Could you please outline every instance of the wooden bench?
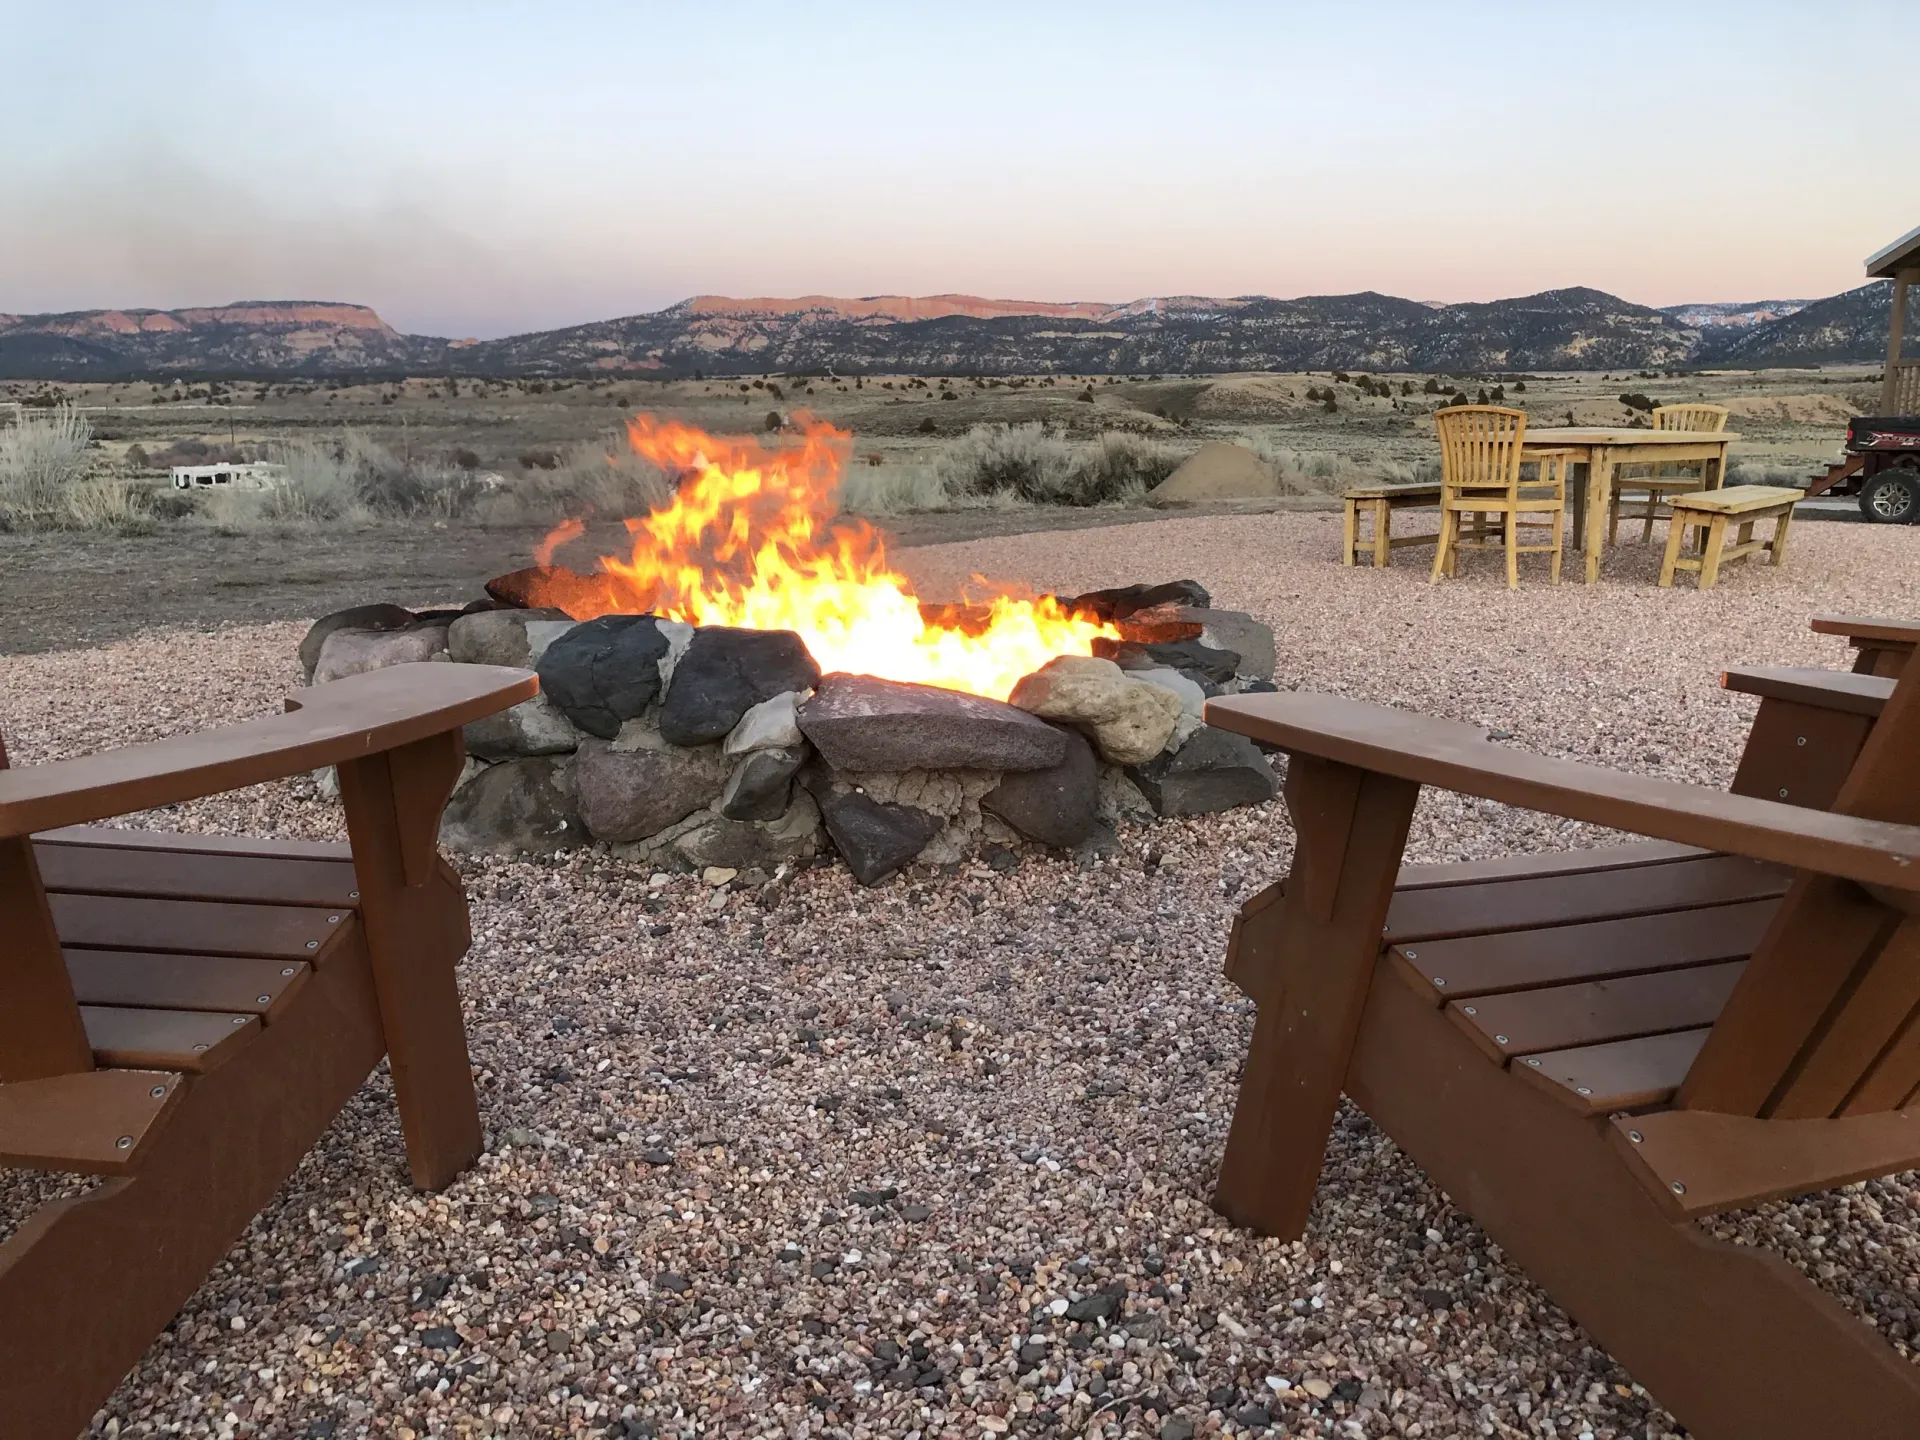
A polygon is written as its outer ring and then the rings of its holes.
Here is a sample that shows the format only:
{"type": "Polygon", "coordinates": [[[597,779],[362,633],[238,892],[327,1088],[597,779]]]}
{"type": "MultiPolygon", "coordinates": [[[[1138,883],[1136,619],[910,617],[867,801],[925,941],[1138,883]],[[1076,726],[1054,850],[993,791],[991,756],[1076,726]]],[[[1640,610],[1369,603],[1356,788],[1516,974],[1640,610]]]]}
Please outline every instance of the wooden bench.
{"type": "Polygon", "coordinates": [[[1920,1166],[1920,667],[1878,697],[1879,713],[1827,809],[1616,772],[1491,743],[1483,730],[1333,697],[1295,692],[1210,700],[1207,719],[1288,754],[1286,795],[1297,837],[1289,875],[1244,906],[1229,945],[1228,974],[1259,1007],[1214,1203],[1231,1220],[1292,1240],[1305,1231],[1338,1101],[1343,1091],[1699,1440],[1793,1440],[1811,1434],[1894,1440],[1920,1435],[1920,1371],[1775,1252],[1715,1239],[1697,1219],[1920,1166]],[[1402,866],[1402,852],[1422,784],[1647,837],[1603,849],[1436,866],[1402,866]]]}
{"type": "Polygon", "coordinates": [[[479,1154],[482,1136],[453,967],[469,943],[461,882],[436,852],[440,811],[463,765],[461,726],[537,693],[537,681],[524,670],[412,663],[304,691],[294,713],[58,763],[0,771],[0,1167],[107,1177],[91,1190],[41,1205],[0,1246],[0,1429],[11,1440],[72,1440],[282,1184],[385,1055],[389,1059],[413,1182],[427,1190],[444,1186],[479,1154]],[[351,845],[221,838],[93,827],[91,822],[310,771],[337,765],[351,845]]]}
{"type": "Polygon", "coordinates": [[[1904,670],[1909,658],[1920,643],[1920,622],[1878,617],[1814,616],[1809,627],[1817,633],[1845,636],[1855,653],[1852,669],[1856,673],[1897,678],[1904,670]]]}
{"type": "Polygon", "coordinates": [[[1357,564],[1361,543],[1359,536],[1360,518],[1363,511],[1372,515],[1372,534],[1369,543],[1374,567],[1383,568],[1390,564],[1392,549],[1436,543],[1437,534],[1433,533],[1392,538],[1390,514],[1397,509],[1437,507],[1441,497],[1442,485],[1434,483],[1355,487],[1344,492],[1344,512],[1342,565],[1351,567],[1357,564]]]}
{"type": "Polygon", "coordinates": [[[1804,497],[1804,492],[1790,487],[1743,485],[1674,495],[1670,501],[1673,511],[1659,582],[1662,587],[1672,587],[1676,570],[1698,571],[1700,590],[1715,585],[1721,564],[1766,551],[1775,567],[1784,560],[1794,504],[1804,497]],[[1690,528],[1705,528],[1704,542],[1697,557],[1682,554],[1690,528]],[[1764,519],[1776,520],[1774,534],[1769,541],[1753,540],[1753,525],[1764,519]],[[1730,545],[1725,542],[1728,525],[1737,525],[1737,541],[1730,545]]]}

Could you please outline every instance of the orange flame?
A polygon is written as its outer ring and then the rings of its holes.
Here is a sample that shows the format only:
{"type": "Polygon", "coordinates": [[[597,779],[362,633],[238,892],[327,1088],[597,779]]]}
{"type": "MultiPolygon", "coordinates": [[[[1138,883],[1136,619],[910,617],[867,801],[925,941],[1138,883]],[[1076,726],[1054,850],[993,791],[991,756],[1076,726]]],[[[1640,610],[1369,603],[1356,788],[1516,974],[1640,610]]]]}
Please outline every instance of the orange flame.
{"type": "MultiPolygon", "coordinates": [[[[531,601],[558,605],[578,620],[609,613],[653,613],[689,623],[796,631],[822,669],[935,685],[1005,700],[1016,682],[1057,655],[1089,655],[1094,639],[1120,635],[1112,624],[1071,614],[1055,598],[1022,599],[1002,592],[983,605],[924,614],[910,581],[888,564],[882,535],[863,521],[837,520],[837,494],[852,436],[801,412],[798,443],[769,446],[754,439],[720,437],[643,414],[628,425],[634,449],[680,481],[676,499],[658,510],[623,522],[634,538],[630,556],[602,555],[595,574],[531,601]]],[[[555,551],[584,533],[582,522],[569,519],[553,531],[535,551],[538,564],[549,565],[555,551]]]]}

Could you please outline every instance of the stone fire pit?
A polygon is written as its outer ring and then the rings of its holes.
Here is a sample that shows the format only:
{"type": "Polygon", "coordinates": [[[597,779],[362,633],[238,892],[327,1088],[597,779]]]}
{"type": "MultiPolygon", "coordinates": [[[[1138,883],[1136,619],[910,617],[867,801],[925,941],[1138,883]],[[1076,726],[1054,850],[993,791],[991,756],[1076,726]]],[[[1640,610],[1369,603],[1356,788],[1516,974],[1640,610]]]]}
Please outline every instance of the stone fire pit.
{"type": "MultiPolygon", "coordinates": [[[[533,667],[542,681],[540,696],[465,729],[469,763],[447,810],[441,839],[454,850],[541,854],[593,842],[654,869],[766,868],[834,852],[868,885],[913,862],[945,865],[982,855],[995,860],[1027,843],[1094,854],[1114,843],[1117,826],[1264,802],[1276,793],[1275,775],[1251,741],[1204,725],[1201,708],[1209,695],[1273,688],[1273,633],[1242,613],[1214,610],[1203,587],[1184,581],[1090,593],[1063,602],[1113,623],[1122,633],[1093,657],[1059,657],[1019,682],[1006,703],[956,691],[842,673],[822,674],[796,633],[688,625],[650,615],[611,615],[578,623],[559,610],[522,608],[492,597],[458,611],[411,612],[392,605],[365,606],[324,617],[305,636],[299,657],[313,685],[391,664],[448,661],[533,667]]],[[[513,595],[510,576],[488,590],[513,595]]]]}

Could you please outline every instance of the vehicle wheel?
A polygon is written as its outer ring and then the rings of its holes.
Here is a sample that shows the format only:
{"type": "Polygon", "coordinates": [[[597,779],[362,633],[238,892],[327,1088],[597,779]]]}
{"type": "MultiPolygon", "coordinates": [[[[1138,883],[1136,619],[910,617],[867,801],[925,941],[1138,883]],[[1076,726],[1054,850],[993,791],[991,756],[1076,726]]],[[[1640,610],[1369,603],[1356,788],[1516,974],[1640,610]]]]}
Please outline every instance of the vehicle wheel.
{"type": "Polygon", "coordinates": [[[1903,466],[1885,471],[1864,483],[1859,496],[1859,508],[1868,522],[1888,524],[1913,523],[1920,518],[1920,469],[1903,466]]]}

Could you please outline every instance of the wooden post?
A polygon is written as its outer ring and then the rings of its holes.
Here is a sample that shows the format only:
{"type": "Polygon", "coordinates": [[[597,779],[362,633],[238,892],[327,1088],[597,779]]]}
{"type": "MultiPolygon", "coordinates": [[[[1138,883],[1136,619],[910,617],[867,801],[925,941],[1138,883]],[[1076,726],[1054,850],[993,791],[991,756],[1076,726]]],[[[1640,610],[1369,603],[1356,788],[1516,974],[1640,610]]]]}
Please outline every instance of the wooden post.
{"type": "Polygon", "coordinates": [[[1385,920],[1418,792],[1417,784],[1296,753],[1289,758],[1286,797],[1298,839],[1284,898],[1243,920],[1236,976],[1255,998],[1259,1011],[1214,1199],[1214,1207],[1235,1223],[1291,1240],[1304,1231],[1382,941],[1385,920]]]}
{"type": "Polygon", "coordinates": [[[1884,372],[1881,410],[1883,414],[1899,413],[1902,345],[1909,285],[1920,274],[1920,270],[1901,270],[1894,279],[1887,353],[1884,372]]]}
{"type": "Polygon", "coordinates": [[[464,762],[460,732],[451,731],[338,767],[372,969],[413,1180],[422,1189],[437,1189],[449,1182],[479,1154],[482,1136],[454,967],[469,943],[465,906],[458,880],[437,856],[436,844],[441,813],[464,762]]]}

